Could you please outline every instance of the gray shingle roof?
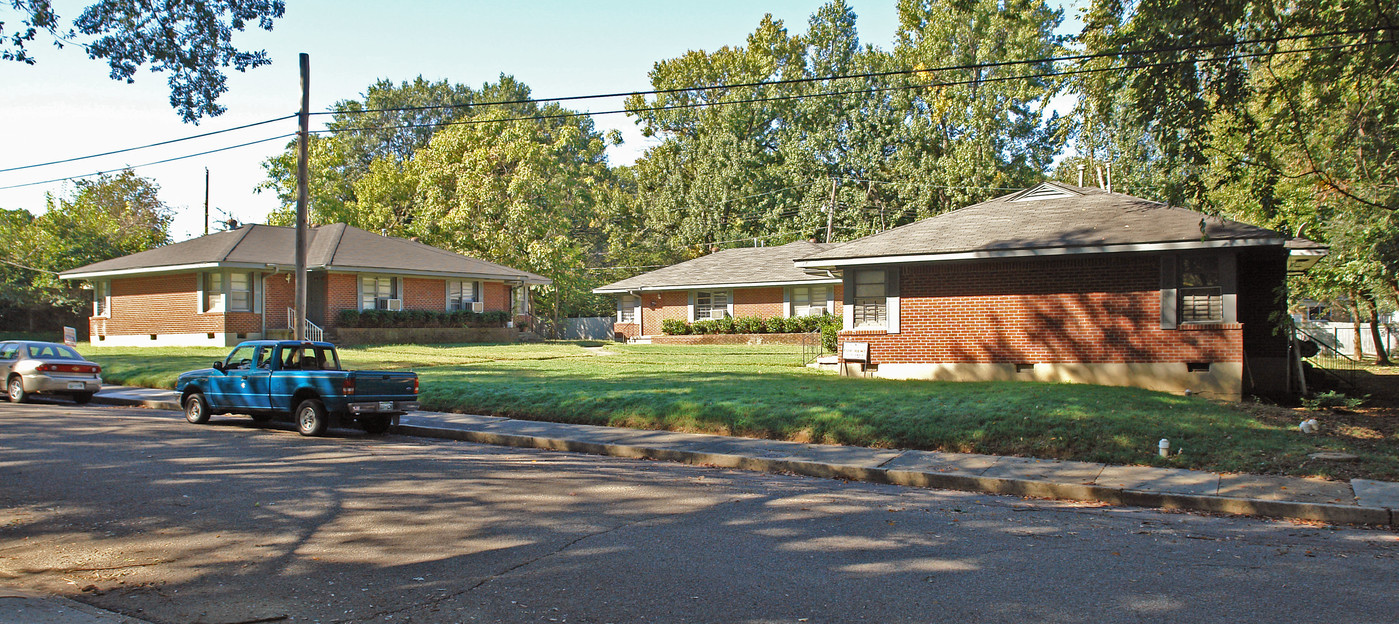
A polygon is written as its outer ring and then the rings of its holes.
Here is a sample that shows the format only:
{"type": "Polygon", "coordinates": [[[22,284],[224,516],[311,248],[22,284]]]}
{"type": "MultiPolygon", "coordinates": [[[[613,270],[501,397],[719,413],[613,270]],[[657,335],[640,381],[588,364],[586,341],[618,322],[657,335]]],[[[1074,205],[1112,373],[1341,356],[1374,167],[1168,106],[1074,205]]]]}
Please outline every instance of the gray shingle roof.
{"type": "MultiPolygon", "coordinates": [[[[307,267],[337,270],[362,270],[395,273],[430,273],[489,279],[523,280],[536,284],[549,284],[550,280],[536,274],[458,254],[409,240],[380,235],[341,223],[310,228],[307,267]]],[[[238,229],[213,234],[65,271],[59,275],[66,278],[96,273],[132,272],[188,265],[212,264],[227,265],[278,265],[289,268],[295,265],[295,228],[260,225],[247,225],[238,229]]]]}
{"type": "Polygon", "coordinates": [[[846,243],[800,259],[809,266],[858,258],[893,257],[1045,249],[1234,240],[1279,241],[1287,237],[1274,231],[1144,199],[1097,189],[1047,182],[1027,190],[997,198],[846,243]]]}
{"type": "Polygon", "coordinates": [[[830,277],[810,275],[795,267],[793,260],[832,247],[832,245],[802,241],[797,241],[780,246],[728,249],[642,274],[594,289],[598,293],[622,292],[640,290],[672,289],[689,286],[731,286],[753,284],[780,284],[830,281],[830,277]]]}

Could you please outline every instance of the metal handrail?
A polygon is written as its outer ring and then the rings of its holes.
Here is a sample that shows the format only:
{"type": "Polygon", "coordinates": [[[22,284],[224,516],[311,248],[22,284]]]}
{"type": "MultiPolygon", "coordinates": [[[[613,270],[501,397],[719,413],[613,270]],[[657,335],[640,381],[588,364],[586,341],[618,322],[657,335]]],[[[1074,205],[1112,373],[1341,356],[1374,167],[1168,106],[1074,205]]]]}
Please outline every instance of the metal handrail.
{"type": "Polygon", "coordinates": [[[1301,326],[1294,323],[1293,328],[1298,338],[1314,344],[1318,349],[1317,355],[1310,358],[1304,356],[1303,359],[1310,359],[1324,357],[1334,360],[1340,363],[1342,367],[1330,366],[1322,366],[1320,362],[1314,362],[1314,369],[1352,387],[1357,387],[1356,372],[1360,369],[1361,362],[1342,352],[1335,346],[1301,326]]]}
{"type": "MultiPolygon", "coordinates": [[[[320,342],[324,340],[324,331],[325,330],[308,319],[306,319],[303,326],[303,336],[305,340],[320,342]]],[[[294,308],[287,308],[288,328],[295,328],[296,312],[294,308]]]]}

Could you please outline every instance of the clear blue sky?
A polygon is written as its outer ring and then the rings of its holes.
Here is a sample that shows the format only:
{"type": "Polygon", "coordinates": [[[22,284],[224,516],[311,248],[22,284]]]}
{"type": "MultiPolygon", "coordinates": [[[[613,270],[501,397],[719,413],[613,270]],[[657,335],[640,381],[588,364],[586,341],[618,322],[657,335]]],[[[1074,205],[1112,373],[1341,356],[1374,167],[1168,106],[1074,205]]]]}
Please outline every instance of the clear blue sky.
{"type": "MultiPolygon", "coordinates": [[[[375,79],[408,80],[417,76],[478,86],[505,72],[530,85],[536,98],[649,89],[647,73],[656,61],[677,57],[688,50],[740,45],[766,12],[783,21],[792,33],[805,32],[807,19],[823,0],[711,0],[704,2],[538,1],[534,2],[466,1],[365,2],[357,0],[287,0],[287,13],[271,33],[248,31],[234,41],[241,48],[265,48],[275,63],[243,74],[230,72],[229,91],[221,100],[229,112],[195,126],[181,123],[169,104],[165,76],[141,70],[132,86],[109,80],[105,63],[89,60],[78,48],[52,49],[45,43],[32,48],[40,62],[34,66],[0,62],[0,169],[107,151],[241,125],[294,113],[299,105],[298,53],[310,54],[312,111],[324,110],[337,100],[354,99],[375,79]]],[[[278,203],[269,193],[254,194],[253,188],[265,178],[260,162],[282,150],[284,142],[277,141],[136,170],[160,183],[162,199],[178,211],[171,233],[177,241],[203,234],[204,168],[211,170],[211,220],[230,215],[244,222],[260,222],[278,203]]],[[[63,165],[0,174],[0,187],[140,164],[294,132],[295,120],[179,144],[63,165]]],[[[888,49],[896,27],[895,0],[847,0],[857,14],[861,41],[888,49]]],[[[626,143],[608,151],[613,164],[630,164],[648,145],[626,115],[595,116],[599,129],[622,129],[626,143]]],[[[0,208],[43,211],[46,193],[62,194],[72,187],[56,183],[0,191],[0,208]]],[[[620,101],[598,100],[564,105],[589,110],[618,109],[620,101]]],[[[68,21],[77,14],[84,2],[57,0],[54,5],[68,21]]],[[[13,23],[14,12],[0,8],[0,20],[13,23]]]]}

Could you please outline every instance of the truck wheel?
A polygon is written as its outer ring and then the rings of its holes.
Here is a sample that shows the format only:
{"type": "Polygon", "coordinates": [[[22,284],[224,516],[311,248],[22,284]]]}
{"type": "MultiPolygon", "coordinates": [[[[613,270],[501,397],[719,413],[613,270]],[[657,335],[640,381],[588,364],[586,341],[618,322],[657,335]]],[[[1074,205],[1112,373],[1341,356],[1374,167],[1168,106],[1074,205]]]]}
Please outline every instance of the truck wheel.
{"type": "Polygon", "coordinates": [[[305,436],[318,436],[323,434],[328,427],[328,420],[325,408],[321,401],[314,399],[308,399],[300,403],[296,411],[296,421],[299,433],[305,436]]]}
{"type": "Polygon", "coordinates": [[[7,387],[8,399],[14,403],[22,403],[26,401],[28,397],[28,393],[24,390],[22,380],[19,375],[12,375],[8,381],[7,387]]]}
{"type": "Polygon", "coordinates": [[[210,412],[209,407],[202,393],[195,392],[187,396],[184,403],[186,421],[192,424],[202,424],[207,423],[210,417],[210,412]]]}
{"type": "Polygon", "coordinates": [[[388,431],[392,423],[392,416],[385,415],[383,416],[367,416],[360,419],[359,424],[363,430],[370,434],[382,434],[388,431]]]}

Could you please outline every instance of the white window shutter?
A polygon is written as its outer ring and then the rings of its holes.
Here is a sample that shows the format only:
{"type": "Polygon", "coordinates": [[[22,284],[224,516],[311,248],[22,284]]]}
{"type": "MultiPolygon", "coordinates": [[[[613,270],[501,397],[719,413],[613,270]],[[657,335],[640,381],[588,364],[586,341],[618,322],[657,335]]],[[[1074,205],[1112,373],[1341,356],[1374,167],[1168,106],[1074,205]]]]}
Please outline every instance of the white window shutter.
{"type": "Polygon", "coordinates": [[[1162,256],[1160,262],[1160,329],[1176,329],[1178,325],[1177,315],[1176,266],[1176,256],[1169,254],[1162,256]]]}
{"type": "Polygon", "coordinates": [[[853,304],[854,292],[854,270],[847,270],[842,274],[843,288],[842,306],[843,328],[849,329],[854,327],[854,308],[853,304]]]}
{"type": "Polygon", "coordinates": [[[1237,271],[1237,256],[1232,253],[1224,253],[1219,259],[1220,282],[1222,295],[1223,323],[1238,323],[1237,304],[1237,292],[1238,288],[1237,271]]]}
{"type": "Polygon", "coordinates": [[[886,297],[887,333],[900,333],[900,267],[892,267],[887,270],[886,277],[886,297]]]}
{"type": "Polygon", "coordinates": [[[783,306],[784,304],[783,315],[786,318],[790,318],[793,316],[792,303],[792,293],[793,287],[783,287],[783,306]]]}
{"type": "Polygon", "coordinates": [[[696,291],[690,290],[692,291],[688,291],[688,321],[693,322],[696,320],[695,315],[696,291]]]}

